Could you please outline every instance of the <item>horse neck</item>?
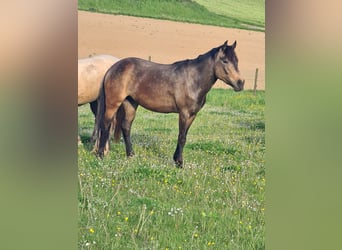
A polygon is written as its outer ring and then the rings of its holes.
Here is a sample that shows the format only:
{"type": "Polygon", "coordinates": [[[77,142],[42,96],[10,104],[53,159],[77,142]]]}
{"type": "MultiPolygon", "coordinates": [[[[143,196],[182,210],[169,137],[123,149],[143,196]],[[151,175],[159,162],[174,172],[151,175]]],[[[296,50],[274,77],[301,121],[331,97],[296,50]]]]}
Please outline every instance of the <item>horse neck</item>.
{"type": "Polygon", "coordinates": [[[217,78],[215,74],[214,65],[215,58],[211,50],[209,52],[205,54],[200,56],[196,59],[195,58],[194,63],[198,63],[196,67],[200,76],[198,81],[196,83],[201,90],[201,93],[205,95],[206,93],[210,91],[210,90],[214,84],[216,82],[217,78]]]}

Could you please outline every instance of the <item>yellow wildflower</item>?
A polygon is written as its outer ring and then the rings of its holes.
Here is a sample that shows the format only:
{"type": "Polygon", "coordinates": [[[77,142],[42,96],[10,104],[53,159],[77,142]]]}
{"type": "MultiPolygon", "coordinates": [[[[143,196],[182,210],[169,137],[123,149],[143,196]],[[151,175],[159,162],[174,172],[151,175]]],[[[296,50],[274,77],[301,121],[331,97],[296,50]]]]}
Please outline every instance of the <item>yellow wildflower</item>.
{"type": "Polygon", "coordinates": [[[215,245],[215,242],[213,242],[209,241],[207,244],[208,246],[212,246],[215,245]]]}

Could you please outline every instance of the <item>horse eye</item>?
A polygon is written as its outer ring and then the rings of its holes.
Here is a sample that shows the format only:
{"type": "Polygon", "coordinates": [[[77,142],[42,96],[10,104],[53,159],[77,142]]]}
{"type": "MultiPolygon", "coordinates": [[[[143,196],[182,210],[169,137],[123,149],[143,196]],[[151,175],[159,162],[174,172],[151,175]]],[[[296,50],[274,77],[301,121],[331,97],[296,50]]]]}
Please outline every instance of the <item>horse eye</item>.
{"type": "Polygon", "coordinates": [[[228,62],[228,60],[224,60],[226,59],[222,60],[223,63],[227,64],[228,62]]]}

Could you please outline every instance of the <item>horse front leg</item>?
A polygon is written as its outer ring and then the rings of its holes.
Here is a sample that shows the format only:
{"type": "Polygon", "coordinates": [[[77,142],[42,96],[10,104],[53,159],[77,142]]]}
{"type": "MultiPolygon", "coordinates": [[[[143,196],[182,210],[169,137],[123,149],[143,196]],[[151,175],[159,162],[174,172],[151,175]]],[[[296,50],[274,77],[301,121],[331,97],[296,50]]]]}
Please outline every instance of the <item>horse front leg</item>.
{"type": "Polygon", "coordinates": [[[182,168],[183,166],[183,157],[182,155],[184,146],[186,142],[186,139],[187,133],[192,123],[196,116],[196,114],[191,115],[180,113],[179,116],[179,130],[178,141],[177,145],[173,158],[176,164],[176,166],[182,168]]]}

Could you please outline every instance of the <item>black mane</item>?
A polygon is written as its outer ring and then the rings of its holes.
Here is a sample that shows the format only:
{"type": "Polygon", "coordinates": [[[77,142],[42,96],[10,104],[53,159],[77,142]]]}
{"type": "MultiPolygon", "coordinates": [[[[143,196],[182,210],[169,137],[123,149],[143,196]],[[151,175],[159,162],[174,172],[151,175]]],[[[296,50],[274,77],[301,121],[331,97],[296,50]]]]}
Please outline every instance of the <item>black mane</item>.
{"type": "Polygon", "coordinates": [[[174,62],[172,65],[176,66],[180,66],[193,63],[198,63],[210,57],[214,57],[220,48],[222,46],[218,46],[220,47],[214,48],[204,54],[202,54],[197,57],[193,59],[187,59],[179,61],[174,62]]]}

